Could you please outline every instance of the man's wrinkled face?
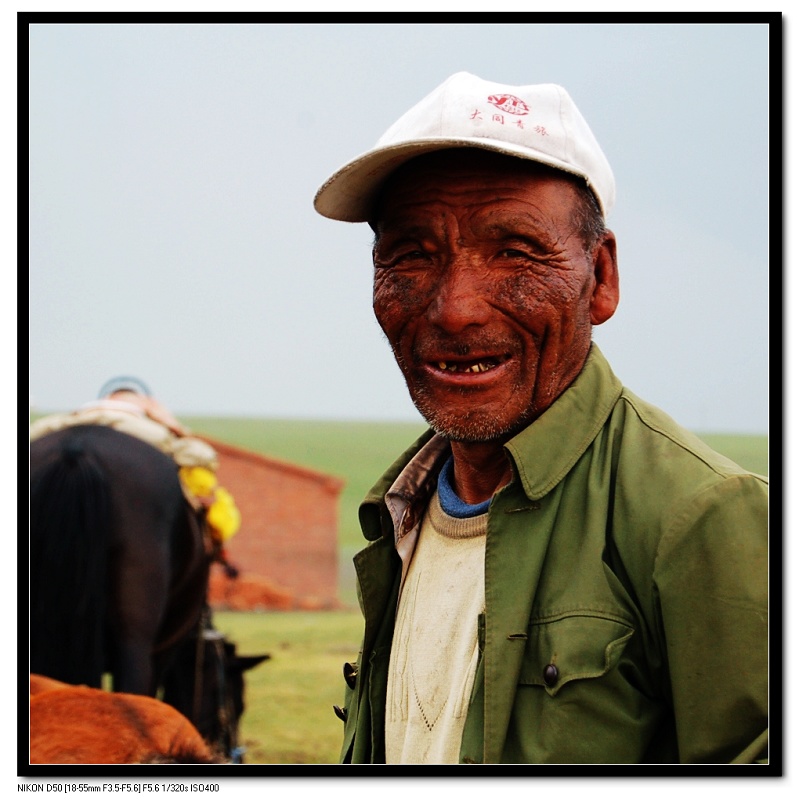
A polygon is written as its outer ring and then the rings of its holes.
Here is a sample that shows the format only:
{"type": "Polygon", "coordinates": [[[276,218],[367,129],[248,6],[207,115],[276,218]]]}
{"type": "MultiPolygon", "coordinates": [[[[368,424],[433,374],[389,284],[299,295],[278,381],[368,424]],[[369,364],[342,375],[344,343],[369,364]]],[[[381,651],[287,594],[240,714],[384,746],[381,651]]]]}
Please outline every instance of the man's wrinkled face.
{"type": "Polygon", "coordinates": [[[374,311],[401,368],[414,403],[432,427],[455,441],[488,441],[510,437],[536,418],[568,387],[583,366],[591,341],[592,311],[596,286],[594,256],[588,251],[574,221],[579,192],[568,178],[523,162],[474,151],[448,151],[411,162],[394,174],[384,191],[374,219],[374,311]]]}

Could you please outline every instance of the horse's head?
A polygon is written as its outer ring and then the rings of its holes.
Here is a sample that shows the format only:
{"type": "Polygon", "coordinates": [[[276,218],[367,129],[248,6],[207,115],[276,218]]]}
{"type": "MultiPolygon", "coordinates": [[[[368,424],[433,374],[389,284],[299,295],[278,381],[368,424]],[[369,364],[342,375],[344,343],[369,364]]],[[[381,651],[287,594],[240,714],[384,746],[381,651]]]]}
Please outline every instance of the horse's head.
{"type": "Polygon", "coordinates": [[[205,628],[202,633],[202,639],[192,638],[184,644],[164,679],[164,700],[175,706],[190,718],[207,741],[235,762],[239,761],[243,750],[238,745],[238,725],[244,710],[245,681],[244,673],[271,657],[267,654],[247,656],[237,654],[236,645],[213,628],[205,628]],[[199,684],[195,681],[199,675],[199,684]]]}

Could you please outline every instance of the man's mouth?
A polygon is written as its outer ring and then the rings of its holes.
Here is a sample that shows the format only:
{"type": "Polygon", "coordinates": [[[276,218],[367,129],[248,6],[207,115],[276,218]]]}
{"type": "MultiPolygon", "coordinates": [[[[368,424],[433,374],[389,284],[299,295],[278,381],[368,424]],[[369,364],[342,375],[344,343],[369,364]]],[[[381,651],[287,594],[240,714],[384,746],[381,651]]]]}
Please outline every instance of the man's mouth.
{"type": "Polygon", "coordinates": [[[497,368],[508,357],[498,357],[493,356],[482,358],[478,360],[441,360],[433,362],[433,366],[440,370],[455,374],[466,374],[470,373],[474,374],[485,373],[497,368]]]}

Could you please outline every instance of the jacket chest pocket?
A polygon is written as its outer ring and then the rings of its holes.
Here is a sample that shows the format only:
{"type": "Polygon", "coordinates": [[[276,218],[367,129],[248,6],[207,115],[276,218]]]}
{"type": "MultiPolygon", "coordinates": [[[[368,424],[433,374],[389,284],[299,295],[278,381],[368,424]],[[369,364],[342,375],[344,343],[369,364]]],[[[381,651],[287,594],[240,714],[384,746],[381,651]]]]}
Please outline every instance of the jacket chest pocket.
{"type": "Polygon", "coordinates": [[[634,629],[629,623],[594,612],[571,612],[566,614],[534,619],[530,621],[524,659],[518,683],[543,687],[550,696],[556,696],[564,686],[574,681],[596,678],[606,675],[616,667],[627,643],[634,634],[634,629]]]}

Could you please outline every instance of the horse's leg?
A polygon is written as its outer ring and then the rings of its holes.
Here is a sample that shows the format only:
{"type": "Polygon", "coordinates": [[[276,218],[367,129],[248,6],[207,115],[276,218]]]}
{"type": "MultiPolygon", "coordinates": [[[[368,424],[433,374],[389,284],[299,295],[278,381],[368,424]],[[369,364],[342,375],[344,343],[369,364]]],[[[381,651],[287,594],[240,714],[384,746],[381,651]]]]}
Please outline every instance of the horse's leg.
{"type": "Polygon", "coordinates": [[[113,607],[110,636],[114,641],[111,670],[114,678],[114,691],[155,695],[157,680],[153,666],[153,651],[167,606],[169,587],[169,553],[166,541],[153,541],[151,536],[142,535],[141,546],[130,549],[120,561],[124,566],[124,575],[113,581],[115,600],[113,607]]]}
{"type": "Polygon", "coordinates": [[[125,638],[115,643],[112,668],[114,691],[154,696],[152,674],[153,670],[150,654],[151,643],[142,639],[125,638]]]}

